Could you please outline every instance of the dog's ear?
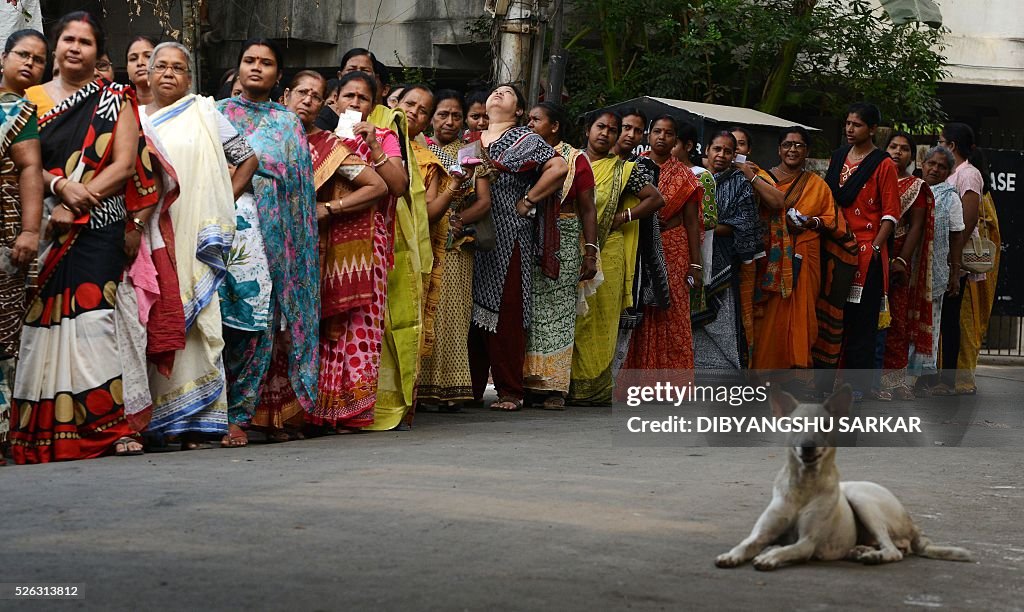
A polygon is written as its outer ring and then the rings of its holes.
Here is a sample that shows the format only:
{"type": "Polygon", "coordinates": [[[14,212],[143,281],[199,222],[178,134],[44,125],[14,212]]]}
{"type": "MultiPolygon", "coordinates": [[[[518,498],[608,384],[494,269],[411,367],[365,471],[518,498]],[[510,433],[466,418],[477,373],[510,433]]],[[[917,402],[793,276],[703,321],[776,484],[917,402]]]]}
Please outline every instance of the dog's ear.
{"type": "Polygon", "coordinates": [[[773,385],[770,390],[769,401],[772,411],[773,417],[778,418],[788,416],[798,406],[798,401],[790,393],[783,391],[778,385],[773,385]]]}
{"type": "Polygon", "coordinates": [[[853,400],[853,392],[850,384],[845,384],[826,400],[824,406],[832,417],[840,418],[849,416],[850,410],[853,400]]]}

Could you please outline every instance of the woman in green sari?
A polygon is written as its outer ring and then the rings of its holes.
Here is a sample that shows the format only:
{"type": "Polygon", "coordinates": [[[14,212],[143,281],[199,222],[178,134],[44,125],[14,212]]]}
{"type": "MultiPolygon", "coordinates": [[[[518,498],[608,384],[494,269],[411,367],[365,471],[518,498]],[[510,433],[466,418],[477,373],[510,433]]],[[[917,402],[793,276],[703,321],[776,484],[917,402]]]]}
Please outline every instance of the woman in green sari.
{"type": "Polygon", "coordinates": [[[578,405],[610,405],[613,390],[612,367],[618,333],[619,318],[622,310],[632,305],[632,289],[638,239],[638,220],[654,214],[664,205],[664,200],[654,185],[654,176],[641,165],[623,160],[610,153],[612,146],[617,142],[620,125],[620,116],[612,111],[596,111],[586,121],[588,142],[586,152],[595,176],[595,202],[597,211],[598,243],[600,249],[598,269],[602,271],[604,280],[593,295],[587,299],[588,311],[577,319],[569,396],[569,402],[578,405]]]}

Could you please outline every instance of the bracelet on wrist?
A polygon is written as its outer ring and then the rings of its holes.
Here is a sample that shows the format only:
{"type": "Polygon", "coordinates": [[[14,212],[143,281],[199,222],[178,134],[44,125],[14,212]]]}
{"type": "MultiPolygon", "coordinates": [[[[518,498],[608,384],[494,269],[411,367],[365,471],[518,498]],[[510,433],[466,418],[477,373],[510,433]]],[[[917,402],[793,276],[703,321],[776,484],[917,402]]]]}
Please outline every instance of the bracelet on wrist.
{"type": "Polygon", "coordinates": [[[597,244],[591,243],[584,243],[584,247],[591,247],[596,251],[600,251],[600,249],[597,244]]]}
{"type": "Polygon", "coordinates": [[[898,256],[893,259],[894,262],[898,262],[902,264],[905,268],[909,268],[909,265],[905,259],[900,256],[898,256]]]}
{"type": "Polygon", "coordinates": [[[49,190],[53,195],[57,195],[57,191],[55,189],[55,184],[60,181],[63,177],[59,176],[55,176],[49,183],[49,190]]]}

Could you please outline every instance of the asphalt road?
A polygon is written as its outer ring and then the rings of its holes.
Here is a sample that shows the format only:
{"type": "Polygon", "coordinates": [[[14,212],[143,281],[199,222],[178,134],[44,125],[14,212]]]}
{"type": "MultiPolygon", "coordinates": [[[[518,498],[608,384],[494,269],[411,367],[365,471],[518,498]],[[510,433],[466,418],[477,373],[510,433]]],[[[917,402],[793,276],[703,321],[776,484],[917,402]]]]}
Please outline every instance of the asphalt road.
{"type": "MultiPolygon", "coordinates": [[[[93,609],[486,610],[552,609],[721,610],[877,610],[881,609],[1022,610],[1024,591],[1024,448],[842,448],[837,455],[843,478],[876,481],[894,490],[933,541],[964,546],[975,552],[975,564],[911,558],[888,566],[866,567],[847,562],[817,563],[762,574],[749,567],[730,570],[715,569],[713,559],[744,537],[769,499],[772,480],[786,450],[774,448],[645,448],[616,446],[611,432],[619,426],[609,409],[571,409],[563,414],[532,410],[510,415],[478,409],[458,414],[420,414],[413,431],[336,436],[283,444],[167,453],[38,466],[0,468],[0,583],[84,583],[84,599],[64,602],[0,601],[0,609],[35,610],[93,609]]],[[[986,367],[980,397],[1021,397],[1020,376],[986,367]]],[[[1023,432],[1021,412],[1002,411],[996,419],[974,411],[977,428],[1023,432]]]]}

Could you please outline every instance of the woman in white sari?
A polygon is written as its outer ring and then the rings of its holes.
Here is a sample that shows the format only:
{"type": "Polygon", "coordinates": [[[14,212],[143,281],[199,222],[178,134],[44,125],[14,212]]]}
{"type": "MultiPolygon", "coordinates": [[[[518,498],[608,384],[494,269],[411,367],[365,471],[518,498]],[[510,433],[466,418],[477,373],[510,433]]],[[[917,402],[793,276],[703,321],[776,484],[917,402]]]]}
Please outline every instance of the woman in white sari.
{"type": "MultiPolygon", "coordinates": [[[[144,108],[143,129],[149,145],[160,161],[165,192],[160,206],[168,212],[173,225],[173,249],[186,329],[186,348],[176,354],[171,371],[150,365],[149,379],[153,400],[149,431],[181,436],[183,450],[199,449],[206,435],[224,435],[228,433],[225,375],[222,359],[223,339],[218,289],[226,274],[225,262],[236,226],[235,200],[244,192],[257,166],[257,159],[246,141],[216,109],[212,100],[191,93],[192,59],[187,49],[174,41],[157,45],[149,61],[150,81],[155,100],[144,108]]],[[[150,235],[158,242],[162,233],[151,227],[150,235]]]]}

